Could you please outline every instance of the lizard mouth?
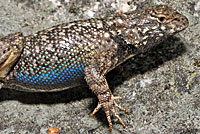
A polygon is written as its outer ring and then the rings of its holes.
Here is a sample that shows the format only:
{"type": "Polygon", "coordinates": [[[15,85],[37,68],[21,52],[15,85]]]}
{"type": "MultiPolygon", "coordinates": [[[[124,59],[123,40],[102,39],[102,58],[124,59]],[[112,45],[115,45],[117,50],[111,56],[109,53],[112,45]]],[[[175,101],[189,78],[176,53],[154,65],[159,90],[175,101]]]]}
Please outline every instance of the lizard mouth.
{"type": "Polygon", "coordinates": [[[181,31],[188,27],[189,23],[188,19],[186,18],[188,17],[182,16],[178,18],[175,18],[172,22],[176,25],[176,29],[177,31],[181,31]]]}
{"type": "Polygon", "coordinates": [[[170,29],[169,32],[170,33],[172,34],[175,33],[179,32],[187,28],[189,24],[189,22],[187,18],[188,17],[186,17],[182,15],[177,15],[177,17],[173,19],[169,24],[168,22],[168,28],[170,29]]]}

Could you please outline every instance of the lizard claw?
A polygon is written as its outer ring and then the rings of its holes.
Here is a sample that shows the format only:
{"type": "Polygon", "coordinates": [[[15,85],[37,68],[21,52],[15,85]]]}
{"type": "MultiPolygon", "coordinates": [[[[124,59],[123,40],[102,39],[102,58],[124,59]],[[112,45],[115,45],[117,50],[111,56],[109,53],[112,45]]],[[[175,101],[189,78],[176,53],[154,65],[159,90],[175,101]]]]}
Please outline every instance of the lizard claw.
{"type": "Polygon", "coordinates": [[[122,111],[124,111],[127,115],[128,111],[116,103],[115,100],[120,99],[122,99],[122,97],[114,97],[112,94],[111,98],[105,101],[101,101],[102,97],[102,96],[98,98],[100,99],[98,104],[96,108],[94,110],[90,115],[90,117],[94,115],[101,107],[103,107],[106,114],[107,119],[109,124],[109,131],[112,131],[112,124],[110,114],[110,112],[118,119],[124,128],[126,127],[125,123],[123,121],[116,112],[115,110],[115,106],[116,107],[122,111]]]}

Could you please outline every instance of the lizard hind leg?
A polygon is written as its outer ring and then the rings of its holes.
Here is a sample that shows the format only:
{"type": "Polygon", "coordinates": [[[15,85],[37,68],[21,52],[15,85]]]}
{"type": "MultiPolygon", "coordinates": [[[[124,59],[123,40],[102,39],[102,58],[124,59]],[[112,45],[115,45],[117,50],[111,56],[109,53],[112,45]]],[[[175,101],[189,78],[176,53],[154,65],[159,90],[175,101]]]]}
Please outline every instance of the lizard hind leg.
{"type": "Polygon", "coordinates": [[[123,121],[119,116],[115,110],[115,106],[116,107],[121,110],[125,112],[126,113],[128,113],[128,111],[120,106],[116,103],[116,100],[121,99],[123,98],[121,97],[114,97],[111,92],[109,88],[106,80],[104,76],[100,75],[92,66],[87,66],[85,70],[85,77],[86,81],[90,88],[97,96],[99,101],[97,106],[94,110],[90,115],[91,116],[93,116],[99,109],[103,107],[106,114],[106,115],[108,122],[109,126],[109,130],[112,131],[112,123],[111,119],[110,114],[111,113],[119,120],[123,127],[126,127],[125,123],[123,121]]]}

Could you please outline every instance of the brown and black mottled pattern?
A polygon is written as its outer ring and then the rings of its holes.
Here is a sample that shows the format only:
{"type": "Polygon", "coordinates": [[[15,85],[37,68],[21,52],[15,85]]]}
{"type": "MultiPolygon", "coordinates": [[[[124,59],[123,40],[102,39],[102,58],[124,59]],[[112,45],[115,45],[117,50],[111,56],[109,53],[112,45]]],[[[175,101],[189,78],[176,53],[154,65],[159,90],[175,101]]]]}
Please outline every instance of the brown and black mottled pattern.
{"type": "Polygon", "coordinates": [[[60,25],[44,30],[32,35],[24,37],[22,34],[18,33],[6,36],[0,40],[0,73],[1,87],[13,88],[25,91],[41,91],[46,92],[62,90],[80,85],[84,79],[90,88],[97,96],[99,100],[98,106],[94,110],[91,115],[92,116],[102,107],[104,108],[109,125],[109,130],[112,131],[112,124],[110,116],[111,111],[119,120],[125,128],[125,124],[115,111],[115,106],[126,113],[128,111],[121,107],[114,101],[117,99],[121,99],[121,97],[114,97],[111,92],[105,77],[107,73],[121,63],[139,53],[146,51],[161,42],[165,38],[178,32],[183,30],[188,26],[188,22],[187,18],[168,6],[160,5],[150,7],[144,10],[139,10],[122,14],[116,14],[109,18],[101,19],[92,19],[81,21],[77,21],[60,25]]]}

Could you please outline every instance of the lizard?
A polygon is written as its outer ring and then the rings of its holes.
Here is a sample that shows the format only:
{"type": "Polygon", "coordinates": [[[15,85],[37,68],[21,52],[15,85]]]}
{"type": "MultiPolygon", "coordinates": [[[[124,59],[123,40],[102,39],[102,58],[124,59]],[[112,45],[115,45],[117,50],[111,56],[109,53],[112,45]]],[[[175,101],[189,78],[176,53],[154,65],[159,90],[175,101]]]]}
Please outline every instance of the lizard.
{"type": "Polygon", "coordinates": [[[147,51],[161,42],[168,37],[187,28],[189,24],[187,17],[186,17],[167,5],[156,5],[144,9],[123,13],[117,13],[112,16],[104,18],[94,18],[65,23],[40,31],[32,35],[24,36],[21,32],[10,34],[0,39],[0,88],[8,88],[30,92],[48,92],[65,90],[74,87],[79,86],[85,82],[92,91],[98,97],[98,105],[90,115],[93,116],[100,108],[104,108],[110,131],[112,131],[112,123],[110,114],[112,114],[119,120],[123,127],[126,127],[125,123],[117,113],[115,109],[117,108],[127,113],[129,112],[115,101],[123,97],[113,96],[106,79],[106,74],[120,64],[136,55],[147,51]]]}

